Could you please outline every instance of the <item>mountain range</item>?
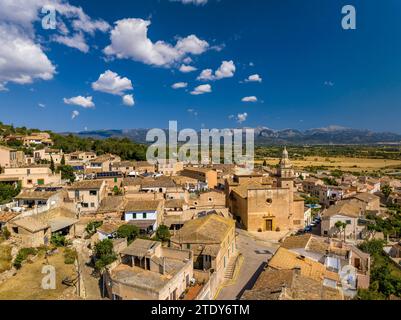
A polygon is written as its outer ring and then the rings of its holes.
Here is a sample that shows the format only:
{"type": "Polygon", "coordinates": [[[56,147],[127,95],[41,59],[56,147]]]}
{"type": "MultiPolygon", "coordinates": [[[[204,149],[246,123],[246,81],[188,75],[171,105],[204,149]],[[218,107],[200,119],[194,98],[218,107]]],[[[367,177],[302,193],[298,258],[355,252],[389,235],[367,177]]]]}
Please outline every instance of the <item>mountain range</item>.
{"type": "MultiPolygon", "coordinates": [[[[260,127],[254,128],[255,132],[255,145],[307,145],[330,144],[347,145],[370,144],[401,144],[401,134],[389,132],[376,132],[367,130],[347,128],[338,126],[331,126],[323,128],[318,128],[302,131],[294,129],[275,130],[265,127],[260,127]]],[[[146,143],[146,135],[149,129],[138,129],[110,130],[106,130],[85,131],[71,134],[84,138],[106,139],[107,138],[127,138],[138,143],[146,143]]],[[[62,133],[66,135],[71,133],[62,133]]]]}

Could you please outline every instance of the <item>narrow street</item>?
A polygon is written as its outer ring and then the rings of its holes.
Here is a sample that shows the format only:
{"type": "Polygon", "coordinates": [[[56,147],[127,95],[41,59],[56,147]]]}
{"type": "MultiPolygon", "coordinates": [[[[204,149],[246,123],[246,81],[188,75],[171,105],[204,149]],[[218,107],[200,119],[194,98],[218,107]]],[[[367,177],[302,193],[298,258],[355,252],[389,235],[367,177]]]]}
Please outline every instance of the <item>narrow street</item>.
{"type": "Polygon", "coordinates": [[[233,279],[234,284],[224,286],[218,294],[217,300],[235,300],[239,299],[245,290],[252,288],[259,275],[263,270],[267,262],[278,248],[278,244],[272,242],[259,240],[254,237],[244,230],[237,229],[238,234],[237,243],[238,251],[243,255],[242,263],[239,265],[240,269],[237,277],[233,279]]]}
{"type": "Polygon", "coordinates": [[[85,242],[80,243],[75,247],[77,248],[78,258],[80,266],[83,288],[80,289],[83,294],[83,298],[87,300],[97,300],[102,299],[101,293],[101,289],[99,283],[99,279],[92,276],[93,269],[87,265],[91,259],[91,255],[90,250],[86,247],[85,242]]]}

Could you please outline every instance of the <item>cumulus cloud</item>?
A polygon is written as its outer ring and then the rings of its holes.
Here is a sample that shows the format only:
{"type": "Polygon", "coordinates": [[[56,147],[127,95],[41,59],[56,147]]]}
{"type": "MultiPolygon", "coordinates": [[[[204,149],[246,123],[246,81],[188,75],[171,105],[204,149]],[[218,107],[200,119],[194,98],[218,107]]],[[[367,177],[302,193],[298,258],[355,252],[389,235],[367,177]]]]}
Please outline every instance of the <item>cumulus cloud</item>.
{"type": "Polygon", "coordinates": [[[84,108],[94,108],[95,106],[95,105],[92,100],[92,97],[90,96],[86,97],[80,96],[75,96],[77,97],[67,98],[69,99],[65,98],[63,99],[64,103],[70,105],[75,105],[80,106],[84,108]]]}
{"type": "Polygon", "coordinates": [[[36,40],[38,38],[35,33],[34,23],[39,23],[43,15],[39,14],[44,7],[56,9],[57,14],[57,24],[55,32],[56,36],[50,37],[50,40],[75,48],[87,53],[89,49],[85,41],[83,33],[93,35],[96,30],[103,32],[107,31],[110,27],[108,23],[102,20],[95,20],[91,18],[84,12],[82,8],[71,5],[65,0],[0,0],[0,42],[2,45],[0,49],[0,89],[6,90],[6,84],[10,82],[21,84],[31,83],[37,79],[46,80],[51,80],[56,72],[55,68],[46,55],[44,50],[36,40]],[[75,35],[68,37],[66,36],[71,30],[75,35]]]}
{"type": "Polygon", "coordinates": [[[189,73],[197,70],[197,68],[189,65],[182,64],[179,69],[180,72],[185,73],[189,73]]]}
{"type": "Polygon", "coordinates": [[[249,97],[244,97],[242,100],[242,102],[257,102],[258,100],[256,96],[247,96],[249,97]]]}
{"type": "Polygon", "coordinates": [[[238,123],[242,123],[246,121],[248,116],[248,114],[246,113],[242,113],[241,115],[241,113],[237,115],[236,119],[238,123]]]}
{"type": "Polygon", "coordinates": [[[207,84],[203,85],[201,85],[196,87],[191,93],[193,95],[201,95],[206,93],[210,93],[212,92],[212,88],[211,85],[207,84]]]}
{"type": "Polygon", "coordinates": [[[225,78],[230,78],[234,76],[236,70],[236,66],[232,60],[230,61],[223,61],[220,67],[213,74],[213,70],[211,69],[204,69],[198,77],[197,80],[202,81],[219,80],[225,78]]]}
{"type": "Polygon", "coordinates": [[[86,42],[82,33],[77,33],[71,37],[59,35],[53,36],[52,40],[58,43],[66,45],[66,46],[80,50],[82,52],[86,53],[89,51],[89,47],[86,42]]]}
{"type": "Polygon", "coordinates": [[[135,105],[135,103],[134,98],[132,94],[128,95],[124,95],[122,99],[123,99],[123,104],[127,106],[130,106],[131,107],[135,105]]]}
{"type": "Polygon", "coordinates": [[[126,77],[122,78],[116,73],[110,70],[106,70],[103,74],[100,75],[98,80],[92,84],[93,90],[107,93],[115,95],[123,95],[125,91],[132,90],[133,88],[131,80],[126,77]]]}
{"type": "Polygon", "coordinates": [[[148,29],[152,22],[146,20],[130,18],[132,19],[123,19],[116,22],[110,36],[111,44],[104,49],[104,53],[108,56],[114,56],[120,59],[129,59],[151,65],[168,67],[186,58],[188,54],[199,55],[205,52],[209,47],[208,42],[201,40],[193,34],[185,38],[179,38],[175,46],[163,41],[152,42],[148,37],[148,29]]]}
{"type": "Polygon", "coordinates": [[[170,0],[170,2],[180,2],[184,4],[193,4],[199,6],[199,5],[203,5],[207,4],[208,0],[170,0]]]}
{"type": "Polygon", "coordinates": [[[178,89],[185,88],[189,85],[185,82],[177,82],[179,83],[174,83],[171,87],[174,89],[178,89]]]}
{"type": "Polygon", "coordinates": [[[250,75],[246,80],[245,78],[245,82],[262,82],[262,79],[259,74],[253,74],[255,75],[250,75]]]}
{"type": "Polygon", "coordinates": [[[38,106],[41,108],[45,108],[46,107],[45,104],[41,103],[38,103],[38,106]]]}
{"type": "Polygon", "coordinates": [[[80,112],[79,114],[79,111],[75,110],[73,112],[72,110],[71,118],[72,120],[79,116],[80,112]]]}
{"type": "Polygon", "coordinates": [[[32,83],[35,79],[48,80],[52,79],[56,72],[55,67],[45,54],[40,45],[34,43],[34,42],[31,38],[14,26],[6,24],[0,24],[0,88],[4,89],[6,84],[9,82],[20,84],[27,84],[32,83]]]}

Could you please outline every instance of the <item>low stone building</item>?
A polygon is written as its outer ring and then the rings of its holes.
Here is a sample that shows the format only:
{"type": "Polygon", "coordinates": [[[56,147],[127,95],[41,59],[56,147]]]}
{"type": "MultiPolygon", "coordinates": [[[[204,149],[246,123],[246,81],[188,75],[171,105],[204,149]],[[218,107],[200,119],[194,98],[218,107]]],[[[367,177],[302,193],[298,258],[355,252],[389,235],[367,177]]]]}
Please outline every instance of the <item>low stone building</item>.
{"type": "Polygon", "coordinates": [[[111,268],[104,274],[105,280],[106,291],[109,298],[115,300],[177,300],[184,295],[193,277],[193,263],[191,250],[180,250],[162,247],[161,243],[147,240],[137,239],[129,246],[120,252],[121,263],[111,268]]]}

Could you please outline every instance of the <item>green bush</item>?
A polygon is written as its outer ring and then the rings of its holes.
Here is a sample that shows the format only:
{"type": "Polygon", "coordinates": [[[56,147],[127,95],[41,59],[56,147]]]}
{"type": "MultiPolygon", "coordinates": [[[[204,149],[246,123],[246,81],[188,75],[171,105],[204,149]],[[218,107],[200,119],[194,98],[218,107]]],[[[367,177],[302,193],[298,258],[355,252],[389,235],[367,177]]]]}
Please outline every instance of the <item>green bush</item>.
{"type": "Polygon", "coordinates": [[[66,248],[64,252],[64,263],[67,264],[74,264],[75,260],[77,259],[77,253],[75,249],[70,248],[66,248]]]}
{"type": "Polygon", "coordinates": [[[23,261],[25,261],[29,256],[38,254],[37,253],[37,250],[34,248],[24,248],[20,249],[13,263],[13,265],[16,269],[20,269],[22,266],[23,261]]]}
{"type": "Polygon", "coordinates": [[[129,243],[130,243],[137,238],[140,232],[139,228],[136,226],[128,224],[118,227],[120,228],[117,230],[117,234],[118,238],[126,238],[128,242],[129,243]]]}
{"type": "Polygon", "coordinates": [[[68,243],[68,242],[64,235],[63,235],[60,233],[53,233],[50,240],[51,244],[57,247],[63,247],[69,244],[68,243]]]}
{"type": "Polygon", "coordinates": [[[87,233],[89,238],[93,236],[97,231],[98,228],[103,225],[103,222],[101,221],[95,221],[88,223],[88,224],[85,229],[85,230],[87,233]]]}

